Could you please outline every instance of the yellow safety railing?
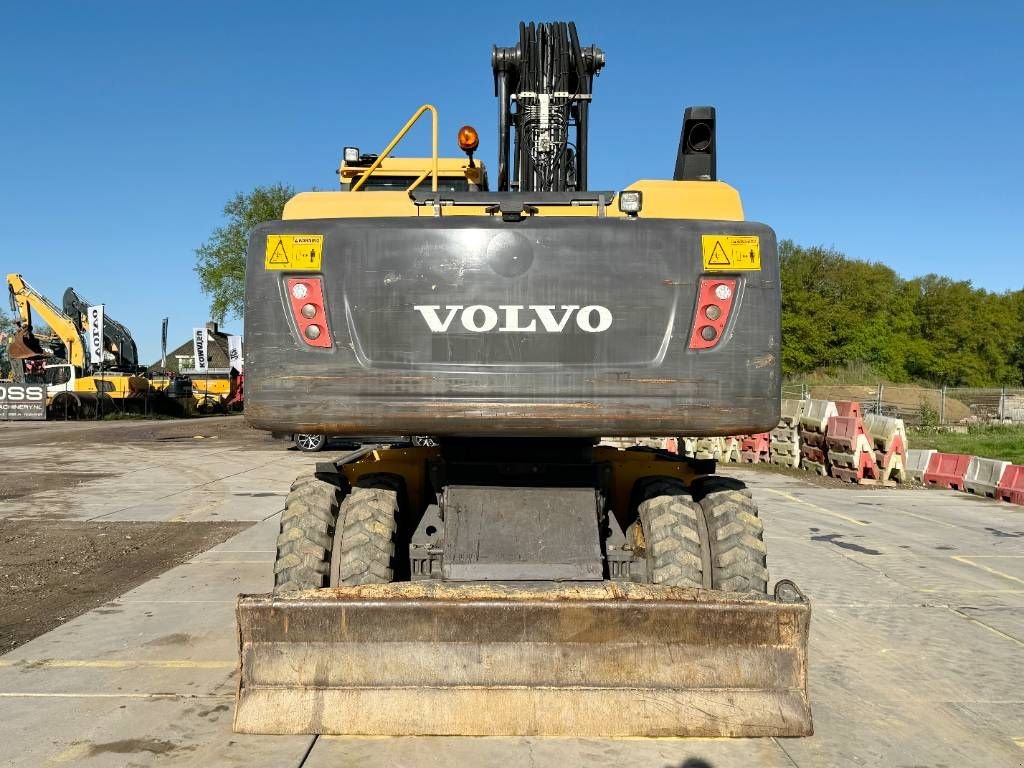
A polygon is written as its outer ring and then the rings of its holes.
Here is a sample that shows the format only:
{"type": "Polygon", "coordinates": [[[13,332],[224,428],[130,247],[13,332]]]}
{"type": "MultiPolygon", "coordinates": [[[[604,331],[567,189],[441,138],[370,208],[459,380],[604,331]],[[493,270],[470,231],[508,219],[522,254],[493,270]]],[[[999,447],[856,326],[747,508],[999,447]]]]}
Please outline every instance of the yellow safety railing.
{"type": "Polygon", "coordinates": [[[426,171],[409,187],[410,191],[423,180],[428,173],[432,176],[431,190],[437,192],[438,182],[438,116],[436,108],[432,105],[426,104],[418,109],[391,141],[366,172],[362,174],[358,180],[351,188],[352,192],[358,191],[373,172],[379,168],[382,163],[405,135],[426,111],[430,111],[432,116],[432,163],[430,171],[426,171]]]}

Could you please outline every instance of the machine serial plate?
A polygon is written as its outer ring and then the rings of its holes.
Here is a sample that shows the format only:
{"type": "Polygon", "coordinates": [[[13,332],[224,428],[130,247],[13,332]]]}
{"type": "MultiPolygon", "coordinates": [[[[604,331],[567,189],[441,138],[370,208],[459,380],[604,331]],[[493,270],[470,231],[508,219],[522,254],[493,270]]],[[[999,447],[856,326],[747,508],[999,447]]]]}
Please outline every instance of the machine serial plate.
{"type": "Polygon", "coordinates": [[[748,271],[761,270],[760,241],[758,236],[744,236],[703,234],[702,241],[703,266],[705,271],[748,271]]]}

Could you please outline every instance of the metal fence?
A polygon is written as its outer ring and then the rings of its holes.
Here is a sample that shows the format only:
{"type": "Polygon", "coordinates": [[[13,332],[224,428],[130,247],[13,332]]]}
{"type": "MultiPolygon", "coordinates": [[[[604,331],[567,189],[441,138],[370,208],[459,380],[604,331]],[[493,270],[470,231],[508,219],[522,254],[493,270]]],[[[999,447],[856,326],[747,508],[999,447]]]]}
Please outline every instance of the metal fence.
{"type": "Polygon", "coordinates": [[[833,400],[858,400],[863,413],[876,413],[901,417],[908,425],[925,426],[985,424],[993,423],[1024,424],[1024,388],[969,388],[959,387],[925,388],[916,386],[883,384],[867,385],[826,385],[794,383],[783,386],[783,398],[813,398],[833,400]]]}

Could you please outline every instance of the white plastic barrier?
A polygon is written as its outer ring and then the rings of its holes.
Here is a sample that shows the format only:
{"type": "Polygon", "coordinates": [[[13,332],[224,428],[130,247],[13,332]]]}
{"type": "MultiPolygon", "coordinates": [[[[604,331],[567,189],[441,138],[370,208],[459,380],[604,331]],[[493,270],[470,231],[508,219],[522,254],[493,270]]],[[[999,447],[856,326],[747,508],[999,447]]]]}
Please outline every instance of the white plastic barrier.
{"type": "Polygon", "coordinates": [[[867,414],[863,419],[865,430],[871,438],[876,448],[884,451],[889,449],[890,444],[898,434],[901,438],[904,446],[907,445],[906,429],[902,419],[876,414],[867,414]]]}
{"type": "Polygon", "coordinates": [[[800,453],[799,428],[794,425],[788,425],[783,421],[770,434],[770,463],[784,467],[799,468],[800,464],[800,453]]]}
{"type": "Polygon", "coordinates": [[[805,402],[804,412],[799,416],[799,423],[804,429],[823,434],[827,428],[828,419],[833,416],[839,416],[835,401],[810,399],[805,402]]]}
{"type": "Polygon", "coordinates": [[[911,479],[917,482],[923,482],[923,475],[927,468],[932,455],[937,452],[933,449],[912,449],[907,451],[906,466],[906,472],[911,479]]]}
{"type": "Polygon", "coordinates": [[[730,436],[722,438],[722,452],[720,461],[724,463],[739,463],[741,459],[741,437],[737,436],[730,436]]]}
{"type": "Polygon", "coordinates": [[[786,398],[781,400],[781,410],[780,425],[792,426],[798,423],[806,408],[807,400],[791,399],[786,398]]]}
{"type": "Polygon", "coordinates": [[[697,439],[694,448],[694,458],[699,459],[713,459],[717,461],[721,459],[724,447],[724,440],[720,437],[706,437],[697,439]]]}
{"type": "Polygon", "coordinates": [[[964,491],[981,496],[996,498],[996,489],[1006,468],[1011,462],[1001,460],[973,457],[965,474],[964,483],[964,491]]]}

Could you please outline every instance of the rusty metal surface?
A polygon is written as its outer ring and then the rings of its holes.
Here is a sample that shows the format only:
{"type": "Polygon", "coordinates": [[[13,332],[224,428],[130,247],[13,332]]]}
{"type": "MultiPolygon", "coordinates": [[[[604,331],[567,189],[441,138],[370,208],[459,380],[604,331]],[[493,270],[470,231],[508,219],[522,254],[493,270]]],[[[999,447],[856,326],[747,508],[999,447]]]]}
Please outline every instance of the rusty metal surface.
{"type": "Polygon", "coordinates": [[[29,359],[42,356],[46,354],[36,337],[30,334],[27,328],[19,328],[8,343],[8,355],[10,359],[29,359]]]}
{"type": "Polygon", "coordinates": [[[698,736],[799,736],[812,732],[806,689],[809,606],[719,592],[623,583],[520,587],[497,584],[456,585],[420,582],[311,591],[281,600],[268,595],[242,596],[237,606],[241,670],[234,729],[247,733],[415,734],[613,736],[693,735],[698,736]]]}

